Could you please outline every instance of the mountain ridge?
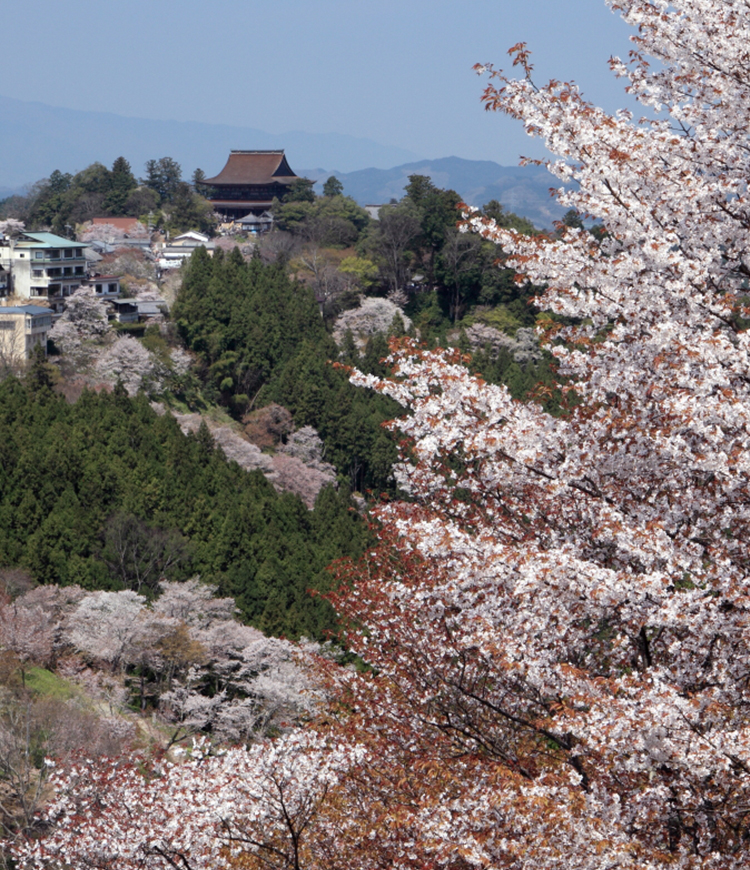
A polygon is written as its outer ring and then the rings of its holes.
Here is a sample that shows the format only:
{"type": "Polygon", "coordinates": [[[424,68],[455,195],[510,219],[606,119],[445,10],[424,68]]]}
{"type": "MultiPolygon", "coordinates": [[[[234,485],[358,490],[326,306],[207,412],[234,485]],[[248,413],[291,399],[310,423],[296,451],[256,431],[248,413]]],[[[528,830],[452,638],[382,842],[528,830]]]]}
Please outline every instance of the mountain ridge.
{"type": "Polygon", "coordinates": [[[79,171],[97,160],[109,166],[121,154],[128,159],[136,175],[141,174],[146,160],[168,155],[179,161],[187,178],[199,166],[210,176],[221,169],[232,148],[285,149],[292,160],[292,165],[336,165],[344,172],[367,166],[388,167],[421,157],[407,149],[341,133],[307,133],[299,130],[276,134],[252,127],[189,121],[165,121],[121,116],[114,113],[77,110],[18,100],[0,94],[0,187],[13,190],[48,176],[55,168],[68,173],[79,171]]]}
{"type": "Polygon", "coordinates": [[[0,95],[0,200],[17,192],[56,170],[74,173],[97,161],[110,166],[117,156],[125,156],[137,176],[143,172],[146,160],[170,155],[181,164],[185,178],[199,165],[209,176],[220,171],[231,148],[284,148],[296,173],[314,178],[319,192],[325,179],[333,174],[343,182],[345,192],[363,205],[387,203],[393,198],[401,199],[410,174],[429,175],[438,187],[455,189],[469,204],[479,206],[495,198],[508,209],[528,218],[540,228],[551,227],[565,212],[548,193],[555,180],[542,166],[503,166],[490,160],[469,160],[455,156],[426,159],[400,148],[344,134],[311,134],[298,131],[275,135],[255,128],[187,121],[161,121],[55,107],[39,102],[27,102],[0,95]],[[336,166],[334,170],[300,168],[306,166],[336,166]]]}
{"type": "Polygon", "coordinates": [[[360,205],[388,203],[391,198],[400,199],[404,194],[404,188],[411,174],[427,175],[440,188],[453,189],[470,205],[481,206],[493,199],[500,201],[505,208],[529,219],[539,228],[551,228],[554,222],[561,219],[566,210],[549,192],[560,185],[544,166],[503,166],[492,161],[476,161],[453,156],[429,160],[412,161],[390,169],[368,168],[347,173],[317,169],[300,172],[316,179],[316,190],[320,193],[324,181],[330,175],[337,177],[344,186],[344,193],[355,199],[360,205]]]}

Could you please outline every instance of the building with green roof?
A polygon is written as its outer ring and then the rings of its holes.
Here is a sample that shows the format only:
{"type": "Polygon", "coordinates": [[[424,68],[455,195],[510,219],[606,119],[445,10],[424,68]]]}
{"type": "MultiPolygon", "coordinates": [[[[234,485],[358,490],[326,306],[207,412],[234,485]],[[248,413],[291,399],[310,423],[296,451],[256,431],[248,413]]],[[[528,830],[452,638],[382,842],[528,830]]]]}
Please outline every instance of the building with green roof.
{"type": "Polygon", "coordinates": [[[55,234],[46,232],[24,232],[12,238],[0,237],[0,266],[11,274],[11,285],[7,294],[36,303],[49,306],[53,311],[62,312],[65,298],[69,297],[87,278],[87,269],[84,254],[85,244],[69,240],[55,234]]]}

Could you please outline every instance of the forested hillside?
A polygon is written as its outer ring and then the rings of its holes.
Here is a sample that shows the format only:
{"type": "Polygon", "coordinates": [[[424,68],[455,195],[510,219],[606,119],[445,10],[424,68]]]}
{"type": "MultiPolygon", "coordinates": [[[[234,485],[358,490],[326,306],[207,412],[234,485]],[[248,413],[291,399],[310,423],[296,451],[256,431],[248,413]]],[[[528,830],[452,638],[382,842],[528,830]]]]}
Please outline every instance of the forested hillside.
{"type": "Polygon", "coordinates": [[[347,487],[322,491],[312,512],[295,495],[278,495],[260,472],[248,473],[224,459],[205,429],[196,436],[184,435],[171,415],[158,416],[143,395],[130,399],[121,387],[110,394],[86,392],[72,405],[44,384],[7,379],[0,384],[0,565],[22,566],[40,583],[78,584],[87,589],[131,589],[153,595],[160,579],[184,579],[196,573],[236,600],[246,620],[270,634],[321,636],[333,625],[328,604],[307,594],[310,589],[326,590],[331,584],[325,568],[337,557],[360,553],[367,532],[359,516],[350,508],[347,487]]]}
{"type": "Polygon", "coordinates": [[[173,314],[186,347],[197,355],[203,388],[210,400],[226,404],[238,418],[249,408],[276,402],[292,411],[296,427],[310,425],[316,428],[326,444],[326,459],[333,463],[354,490],[386,490],[392,487],[391,468],[396,456],[392,440],[381,426],[397,412],[397,405],[388,399],[364,394],[349,383],[346,373],[331,365],[338,357],[338,347],[327,332],[311,289],[289,279],[284,263],[267,267],[257,258],[247,264],[236,250],[226,258],[220,255],[209,258],[204,249],[197,250],[188,266],[173,314]]]}
{"type": "MultiPolygon", "coordinates": [[[[541,351],[534,335],[533,285],[516,283],[513,270],[498,268],[498,247],[457,229],[459,195],[413,174],[402,201],[383,208],[374,221],[330,177],[320,198],[302,179],[273,207],[277,228],[259,240],[221,239],[211,254],[199,247],[172,282],[178,292],[168,320],[133,333],[109,321],[101,302],[79,291],[51,335],[60,391],[75,398],[83,381],[96,388],[69,405],[46,386],[41,362],[24,383],[11,379],[0,386],[3,453],[0,495],[0,566],[23,566],[35,582],[152,593],[161,578],[181,580],[196,574],[236,600],[245,619],[268,633],[321,638],[333,625],[329,604],[308,594],[331,584],[325,567],[339,558],[360,554],[367,534],[365,521],[351,508],[350,493],[358,493],[359,505],[399,494],[393,472],[398,447],[384,424],[399,414],[399,405],[387,396],[357,389],[349,382],[349,366],[377,376],[387,376],[388,337],[409,334],[431,347],[452,344],[473,355],[472,367],[489,381],[506,383],[516,398],[529,398],[542,383],[548,409],[560,407],[549,356],[541,351]],[[270,406],[287,421],[272,436],[253,443],[257,462],[265,461],[258,449],[278,452],[294,431],[324,446],[313,462],[339,485],[321,492],[312,512],[290,493],[278,494],[260,472],[248,473],[226,462],[206,426],[186,436],[190,415],[220,416],[236,457],[271,419],[262,416],[270,406]],[[162,415],[158,416],[148,401],[158,400],[162,415]]],[[[118,158],[111,171],[97,163],[72,178],[56,172],[15,208],[35,225],[58,227],[88,208],[134,211],[142,202],[168,211],[171,199],[184,188],[178,164],[169,158],[148,162],[145,183],[139,187],[125,158],[118,158]]],[[[158,291],[154,270],[123,248],[112,253],[106,267],[119,270],[130,292],[158,291]]],[[[502,225],[532,235],[535,227],[492,200],[482,212],[502,225]]]]}

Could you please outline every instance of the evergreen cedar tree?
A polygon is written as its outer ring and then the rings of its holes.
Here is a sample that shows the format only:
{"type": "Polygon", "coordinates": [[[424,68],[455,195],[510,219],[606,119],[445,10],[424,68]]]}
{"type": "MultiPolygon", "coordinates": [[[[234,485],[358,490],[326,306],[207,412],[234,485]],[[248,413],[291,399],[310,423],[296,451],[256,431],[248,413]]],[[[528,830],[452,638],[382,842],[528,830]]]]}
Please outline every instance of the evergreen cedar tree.
{"type": "MultiPolygon", "coordinates": [[[[381,425],[399,411],[396,402],[353,388],[345,373],[329,364],[339,354],[333,339],[327,334],[312,290],[289,279],[284,265],[265,266],[258,258],[246,263],[236,249],[226,257],[219,250],[211,257],[200,247],[191,258],[173,314],[185,345],[197,355],[202,365],[206,396],[223,404],[238,418],[250,407],[260,407],[273,401],[291,410],[297,429],[311,424],[326,443],[325,459],[333,464],[353,490],[393,491],[391,468],[397,456],[394,441],[381,425]]],[[[384,342],[364,356],[369,370],[373,370],[388,350],[384,342]]]]}
{"type": "Polygon", "coordinates": [[[750,335],[742,329],[749,235],[750,10],[744,0],[613,0],[612,4],[637,31],[631,63],[611,63],[657,120],[635,123],[627,112],[609,115],[585,102],[572,84],[535,85],[525,46],[513,49],[519,80],[494,71],[485,98],[488,108],[510,113],[561,157],[551,168],[565,182],[579,182],[563,204],[601,219],[607,233],[595,237],[573,226],[554,240],[518,235],[476,215],[468,223],[511,253],[516,269],[547,288],[542,303],[572,324],[549,333],[560,367],[582,402],[557,418],[469,375],[457,355],[401,346],[392,379],[358,376],[356,382],[392,396],[411,412],[395,425],[405,438],[401,481],[411,498],[380,507],[381,541],[348,575],[333,603],[349,624],[348,642],[373,668],[366,673],[324,670],[332,703],[314,727],[272,743],[208,758],[200,752],[151,781],[126,764],[61,772],[50,835],[17,850],[20,867],[45,866],[45,860],[110,867],[374,868],[507,868],[739,870],[750,865],[750,769],[748,615],[750,412],[750,335]]]}
{"type": "Polygon", "coordinates": [[[312,512],[291,494],[278,495],[260,472],[244,473],[215,449],[208,430],[186,437],[170,415],[158,417],[143,394],[131,400],[120,386],[111,394],[85,392],[74,405],[50,390],[44,358],[33,366],[25,385],[10,377],[0,384],[0,439],[4,445],[0,473],[0,564],[25,567],[42,584],[80,585],[87,589],[135,589],[152,597],[161,576],[180,581],[195,573],[235,598],[244,619],[270,634],[323,638],[335,625],[330,604],[309,594],[309,589],[328,590],[332,582],[326,566],[343,555],[356,556],[365,544],[367,532],[356,513],[349,509],[348,492],[322,491],[312,512]],[[156,557],[160,568],[144,583],[145,561],[156,557]],[[117,541],[117,530],[128,529],[126,544],[117,541]]]}

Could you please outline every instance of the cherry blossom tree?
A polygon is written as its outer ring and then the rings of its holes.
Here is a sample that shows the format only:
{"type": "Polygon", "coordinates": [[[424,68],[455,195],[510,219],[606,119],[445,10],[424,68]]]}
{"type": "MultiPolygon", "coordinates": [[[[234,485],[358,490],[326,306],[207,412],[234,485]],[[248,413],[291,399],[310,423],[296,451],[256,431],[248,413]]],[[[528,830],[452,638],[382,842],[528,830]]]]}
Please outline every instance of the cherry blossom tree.
{"type": "Polygon", "coordinates": [[[90,288],[82,288],[66,300],[66,308],[62,315],[54,324],[49,334],[56,346],[74,366],[77,372],[89,365],[102,346],[109,338],[111,330],[105,305],[90,288]]]}
{"type": "Polygon", "coordinates": [[[182,583],[162,582],[162,594],[153,605],[154,616],[180,619],[187,626],[192,643],[204,652],[202,656],[183,657],[185,665],[171,687],[160,695],[160,715],[177,727],[171,738],[175,742],[205,730],[226,741],[249,741],[273,731],[286,730],[314,714],[321,701],[321,694],[311,679],[311,658],[321,652],[319,645],[310,643],[296,647],[286,640],[266,637],[262,632],[238,622],[233,598],[214,598],[216,589],[195,579],[182,583]]]}
{"type": "Polygon", "coordinates": [[[166,373],[166,367],[136,339],[128,335],[120,337],[100,355],[96,362],[96,370],[100,377],[112,383],[120,381],[131,396],[142,390],[159,393],[166,373]]]}
{"type": "Polygon", "coordinates": [[[134,217],[131,224],[126,228],[119,227],[109,223],[98,223],[88,222],[82,229],[79,240],[86,242],[99,241],[109,243],[115,243],[125,238],[131,238],[146,239],[150,234],[148,228],[134,217]]]}
{"type": "Polygon", "coordinates": [[[13,218],[9,218],[4,220],[0,221],[0,236],[14,237],[25,230],[25,222],[13,218]]]}
{"type": "Polygon", "coordinates": [[[326,798],[341,778],[364,755],[362,750],[330,742],[310,731],[301,731],[271,743],[257,744],[249,750],[233,749],[214,754],[205,742],[198,742],[182,763],[165,761],[148,771],[139,766],[137,759],[95,765],[84,761],[52,777],[58,795],[46,810],[44,822],[56,825],[46,838],[15,843],[12,852],[19,868],[41,868],[70,864],[120,870],[179,867],[188,870],[240,867],[275,870],[300,870],[313,860],[307,834],[326,798]]]}
{"type": "Polygon", "coordinates": [[[96,241],[110,243],[123,238],[125,234],[123,230],[109,223],[97,224],[88,221],[83,227],[79,237],[81,242],[92,242],[96,241]]]}
{"type": "Polygon", "coordinates": [[[175,582],[163,581],[159,583],[160,595],[154,605],[154,612],[160,615],[177,619],[197,629],[207,629],[217,624],[224,626],[234,618],[238,612],[233,599],[217,597],[217,587],[201,581],[198,576],[184,582],[175,582]]]}
{"type": "Polygon", "coordinates": [[[21,598],[0,606],[0,648],[12,651],[17,656],[22,668],[30,664],[48,665],[52,657],[54,636],[54,625],[49,614],[39,605],[30,605],[21,598]]]}
{"type": "Polygon", "coordinates": [[[183,376],[188,373],[194,362],[193,358],[188,352],[181,348],[175,348],[170,351],[170,361],[173,372],[176,376],[183,376]]]}
{"type": "Polygon", "coordinates": [[[469,214],[468,226],[502,245],[519,273],[548,288],[538,303],[566,320],[547,324],[547,341],[578,403],[556,419],[467,374],[459,354],[427,352],[407,343],[394,357],[395,377],[388,382],[357,375],[356,382],[388,393],[412,412],[396,425],[407,445],[398,479],[412,500],[380,509],[384,542],[338,599],[339,610],[356,626],[349,643],[376,668],[377,677],[349,681],[359,732],[384,745],[378,756],[405,773],[398,788],[410,810],[395,826],[394,850],[417,831],[416,863],[527,867],[740,867],[748,865],[750,734],[748,727],[748,477],[750,336],[744,328],[748,238],[747,147],[750,69],[743,45],[750,32],[750,13],[745,3],[613,1],[638,32],[632,63],[611,63],[656,119],[634,123],[628,112],[609,115],[584,101],[573,84],[536,85],[525,46],[512,50],[520,81],[493,70],[486,105],[517,117],[561,159],[550,167],[562,181],[579,183],[559,197],[564,204],[602,220],[607,234],[599,239],[572,227],[555,240],[524,236],[469,214]]]}
{"type": "Polygon", "coordinates": [[[114,669],[121,667],[130,648],[135,644],[143,626],[143,616],[146,599],[131,590],[117,592],[100,591],[87,594],[68,616],[65,626],[66,640],[75,650],[86,654],[94,660],[108,663],[114,669]]]}

